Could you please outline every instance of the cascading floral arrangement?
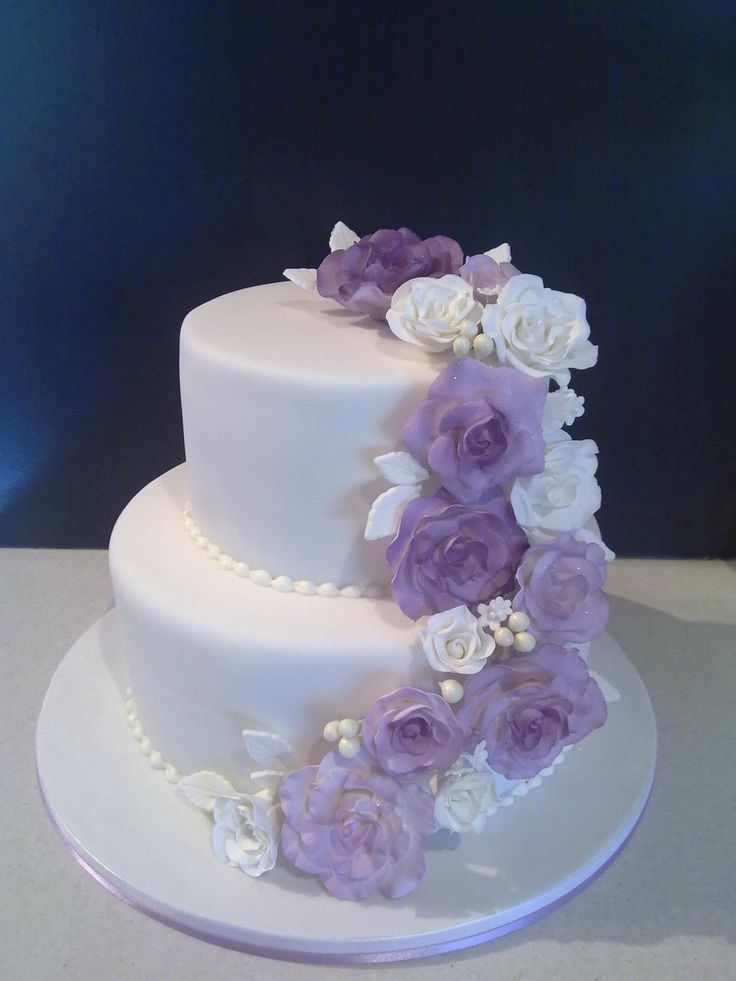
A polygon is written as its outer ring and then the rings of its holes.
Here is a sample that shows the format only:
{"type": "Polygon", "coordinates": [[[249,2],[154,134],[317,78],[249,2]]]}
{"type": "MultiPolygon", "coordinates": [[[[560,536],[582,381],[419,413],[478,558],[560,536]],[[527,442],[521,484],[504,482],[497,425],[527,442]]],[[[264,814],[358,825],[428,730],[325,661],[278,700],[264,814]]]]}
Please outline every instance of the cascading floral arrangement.
{"type": "Polygon", "coordinates": [[[328,721],[323,736],[333,746],[318,764],[294,769],[291,748],[275,734],[244,731],[247,751],[264,769],[251,775],[263,788],[254,794],[241,793],[216,773],[201,772],[180,780],[178,789],[192,804],[212,814],[215,854],[255,877],[272,868],[279,850],[299,869],[319,876],[330,893],[344,899],[363,899],[377,891],[396,899],[414,890],[425,872],[422,841],[435,831],[478,832],[497,809],[523,794],[574,745],[606,721],[606,701],[580,650],[606,627],[609,603],[602,590],[611,553],[602,542],[594,518],[602,500],[596,479],[597,445],[591,440],[573,440],[565,430],[583,413],[583,401],[569,386],[571,369],[591,368],[597,361],[582,298],[546,288],[540,278],[515,269],[508,245],[466,258],[456,241],[441,235],[423,240],[407,229],[381,230],[362,238],[338,222],[330,239],[331,252],[317,269],[286,269],[287,278],[373,320],[385,320],[396,338],[432,353],[452,355],[401,430],[402,446],[376,458],[376,466],[390,485],[369,510],[365,534],[368,540],[390,538],[386,553],[396,603],[411,620],[421,620],[421,643],[430,668],[438,674],[437,693],[404,686],[379,698],[362,718],[328,721]]]}

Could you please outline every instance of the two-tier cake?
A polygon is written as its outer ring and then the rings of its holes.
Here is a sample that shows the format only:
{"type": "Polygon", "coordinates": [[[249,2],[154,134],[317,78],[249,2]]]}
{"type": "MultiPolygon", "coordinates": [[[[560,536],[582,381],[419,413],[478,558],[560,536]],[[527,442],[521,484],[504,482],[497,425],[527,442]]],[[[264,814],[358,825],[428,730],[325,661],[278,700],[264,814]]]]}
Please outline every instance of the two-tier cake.
{"type": "Polygon", "coordinates": [[[320,268],[286,270],[291,281],[241,290],[204,304],[186,317],[181,334],[181,390],[187,463],[146,486],[121,514],[111,539],[110,560],[121,640],[129,673],[128,720],[150,763],[176,784],[183,802],[205,812],[215,856],[253,876],[267,874],[278,861],[316,875],[337,898],[362,900],[376,892],[395,899],[416,889],[424,873],[427,840],[436,833],[493,835],[493,814],[550,778],[569,748],[605,723],[607,702],[585,662],[589,643],[605,626],[609,606],[601,589],[610,557],[593,516],[600,506],[595,442],[571,438],[567,430],[584,408],[571,386],[571,373],[596,362],[582,299],[546,288],[540,278],[515,269],[507,245],[467,258],[457,243],[441,235],[423,241],[404,228],[360,237],[338,223],[320,268]]]}

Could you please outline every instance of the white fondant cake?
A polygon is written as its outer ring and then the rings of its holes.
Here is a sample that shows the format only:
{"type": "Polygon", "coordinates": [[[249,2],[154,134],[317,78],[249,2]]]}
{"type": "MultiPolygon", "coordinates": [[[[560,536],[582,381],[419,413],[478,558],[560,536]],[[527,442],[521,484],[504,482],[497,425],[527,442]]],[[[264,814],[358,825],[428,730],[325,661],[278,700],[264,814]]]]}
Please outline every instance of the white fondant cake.
{"type": "Polygon", "coordinates": [[[339,898],[363,899],[377,889],[393,899],[415,889],[424,870],[421,843],[434,828],[479,831],[496,808],[532,785],[606,717],[603,696],[578,655],[605,623],[604,552],[593,516],[601,498],[594,479],[596,444],[572,441],[564,430],[582,411],[582,403],[567,386],[571,368],[594,364],[582,300],[552,291],[510,266],[508,247],[463,261],[457,243],[440,237],[421,242],[405,230],[358,237],[337,225],[331,254],[317,271],[286,271],[300,285],[319,286],[325,297],[287,282],[241,290],[204,304],[186,317],[181,334],[181,391],[187,463],[144,488],[120,515],[110,542],[110,563],[122,644],[133,690],[128,717],[178,779],[181,795],[213,817],[213,848],[218,857],[254,876],[269,870],[280,850],[295,866],[315,874],[339,898]],[[398,290],[354,268],[359,259],[391,275],[406,261],[398,290]]]}

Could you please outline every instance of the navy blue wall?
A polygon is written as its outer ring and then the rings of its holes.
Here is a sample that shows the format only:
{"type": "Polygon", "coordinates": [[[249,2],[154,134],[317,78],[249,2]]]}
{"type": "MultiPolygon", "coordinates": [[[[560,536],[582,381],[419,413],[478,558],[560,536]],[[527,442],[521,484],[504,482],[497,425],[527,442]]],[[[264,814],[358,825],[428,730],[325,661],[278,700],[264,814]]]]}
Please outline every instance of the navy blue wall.
{"type": "Polygon", "coordinates": [[[574,431],[599,441],[606,540],[624,554],[728,555],[736,552],[733,314],[734,16],[732,3],[411,2],[36,2],[3,5],[0,22],[2,216],[0,220],[0,544],[105,546],[116,515],[139,486],[182,459],[176,350],[181,319],[191,307],[224,291],[278,279],[285,265],[317,265],[338,217],[361,232],[405,223],[421,234],[451,234],[471,253],[508,239],[519,268],[541,274],[551,286],[585,295],[601,362],[574,380],[589,409],[574,431]]]}

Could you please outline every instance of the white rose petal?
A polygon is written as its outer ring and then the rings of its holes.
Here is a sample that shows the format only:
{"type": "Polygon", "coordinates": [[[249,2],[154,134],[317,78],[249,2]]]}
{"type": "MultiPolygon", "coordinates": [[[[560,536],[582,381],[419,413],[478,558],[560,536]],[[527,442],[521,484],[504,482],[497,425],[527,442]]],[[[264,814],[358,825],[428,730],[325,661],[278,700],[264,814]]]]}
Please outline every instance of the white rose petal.
{"type": "Polygon", "coordinates": [[[573,534],[573,538],[577,541],[589,544],[597,544],[602,548],[606,561],[611,563],[615,558],[615,554],[603,541],[600,534],[600,530],[595,519],[591,519],[586,526],[577,530],[573,534]]]}
{"type": "Polygon", "coordinates": [[[584,414],[584,398],[578,395],[571,389],[562,389],[548,394],[543,411],[542,425],[544,433],[551,433],[561,429],[565,426],[571,426],[575,420],[584,414]]]}
{"type": "Polygon", "coordinates": [[[494,813],[500,802],[496,789],[494,775],[486,763],[485,744],[481,743],[473,754],[462,754],[456,763],[439,779],[435,801],[434,821],[441,828],[461,833],[472,830],[478,833],[484,828],[488,816],[494,813]]]}
{"type": "Polygon", "coordinates": [[[597,362],[597,349],[589,340],[590,329],[586,317],[585,303],[580,297],[546,288],[541,278],[527,274],[520,274],[511,278],[499,294],[497,303],[486,307],[482,318],[482,330],[493,339],[499,363],[508,365],[535,377],[552,377],[562,389],[569,384],[571,368],[590,368],[597,362]]]}
{"type": "Polygon", "coordinates": [[[495,648],[495,643],[491,637],[482,630],[478,621],[466,606],[459,606],[431,616],[422,632],[423,648],[430,666],[436,671],[463,674],[472,674],[480,671],[495,648]]]}
{"type": "Polygon", "coordinates": [[[441,352],[451,349],[456,339],[475,335],[484,307],[474,299],[472,286],[456,275],[448,274],[438,278],[422,277],[407,281],[393,295],[391,307],[387,314],[387,321],[392,332],[401,339],[430,352],[441,352]]]}
{"type": "Polygon", "coordinates": [[[214,808],[213,847],[218,859],[231,865],[238,866],[249,876],[257,877],[274,867],[277,855],[279,830],[278,810],[268,792],[262,791],[254,795],[239,794],[237,798],[218,798],[214,808]]]}
{"type": "Polygon", "coordinates": [[[530,477],[517,478],[511,487],[510,500],[516,519],[532,543],[549,540],[564,532],[574,532],[584,527],[601,505],[601,492],[595,477],[598,447],[593,440],[574,441],[566,432],[559,431],[548,438],[545,448],[545,466],[543,472],[530,477]]]}

